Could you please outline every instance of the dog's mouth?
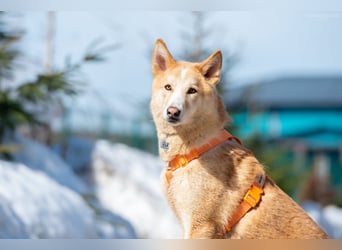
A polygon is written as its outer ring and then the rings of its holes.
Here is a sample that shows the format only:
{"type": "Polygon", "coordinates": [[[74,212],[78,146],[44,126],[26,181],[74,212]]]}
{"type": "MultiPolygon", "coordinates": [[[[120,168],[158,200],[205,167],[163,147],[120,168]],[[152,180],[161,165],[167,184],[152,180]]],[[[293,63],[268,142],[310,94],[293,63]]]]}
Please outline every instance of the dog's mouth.
{"type": "Polygon", "coordinates": [[[166,121],[170,124],[172,125],[176,125],[180,123],[180,119],[179,118],[169,117],[168,117],[166,121]]]}

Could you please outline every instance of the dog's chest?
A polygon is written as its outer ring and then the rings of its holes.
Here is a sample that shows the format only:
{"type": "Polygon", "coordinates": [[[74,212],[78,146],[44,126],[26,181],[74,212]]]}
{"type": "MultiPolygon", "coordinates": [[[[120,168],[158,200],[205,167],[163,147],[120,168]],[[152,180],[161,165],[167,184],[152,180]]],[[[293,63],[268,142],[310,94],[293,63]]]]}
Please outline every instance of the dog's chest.
{"type": "Polygon", "coordinates": [[[170,198],[178,209],[184,211],[188,210],[193,206],[197,199],[198,193],[196,192],[196,188],[193,182],[194,182],[194,173],[190,171],[190,166],[188,169],[184,169],[184,168],[176,170],[172,175],[172,179],[170,185],[170,198]]]}
{"type": "Polygon", "coordinates": [[[172,179],[169,185],[167,197],[176,214],[182,225],[184,232],[184,238],[188,238],[192,227],[192,221],[195,217],[194,212],[198,204],[198,193],[194,191],[195,189],[192,178],[193,178],[192,173],[189,173],[188,169],[179,169],[172,174],[172,179]]]}
{"type": "Polygon", "coordinates": [[[171,181],[168,187],[167,197],[184,228],[185,234],[187,229],[191,228],[193,221],[199,219],[199,217],[204,217],[209,216],[211,210],[213,212],[212,206],[217,206],[211,201],[210,203],[208,197],[212,195],[216,197],[215,193],[220,192],[220,188],[212,189],[209,187],[214,186],[218,187],[218,185],[209,185],[214,182],[213,177],[209,175],[201,165],[197,165],[195,161],[184,168],[178,169],[172,173],[171,181]]]}

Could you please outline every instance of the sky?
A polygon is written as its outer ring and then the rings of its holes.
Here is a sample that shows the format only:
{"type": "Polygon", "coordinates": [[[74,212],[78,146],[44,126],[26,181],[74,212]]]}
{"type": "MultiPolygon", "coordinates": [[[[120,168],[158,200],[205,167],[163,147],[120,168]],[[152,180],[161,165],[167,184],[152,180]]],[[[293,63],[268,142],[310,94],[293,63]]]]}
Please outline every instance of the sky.
{"type": "Polygon", "coordinates": [[[163,10],[192,10],[211,11],[234,10],[276,10],[307,10],[311,11],[315,10],[326,11],[332,11],[341,10],[341,4],[339,0],[327,0],[323,1],[319,0],[281,0],[277,1],[271,0],[225,0],[227,1],[217,0],[206,1],[190,0],[185,1],[183,0],[164,1],[156,0],[127,0],[123,1],[101,0],[94,1],[92,0],[76,0],[72,1],[66,0],[51,1],[33,0],[28,0],[24,1],[20,0],[0,0],[1,6],[4,10],[79,10],[163,10]]]}
{"type": "MultiPolygon", "coordinates": [[[[82,96],[70,104],[84,111],[97,113],[101,110],[108,110],[123,119],[148,113],[148,110],[139,110],[139,103],[149,101],[152,80],[151,71],[151,52],[156,38],[163,38],[176,59],[183,59],[177,57],[184,48],[183,33],[191,33],[194,26],[191,11],[160,11],[130,10],[102,11],[57,11],[54,56],[54,65],[57,69],[62,66],[67,56],[71,56],[72,60],[80,58],[89,44],[97,38],[102,38],[105,44],[119,44],[120,48],[107,54],[107,62],[87,66],[82,69],[88,88],[82,96]]],[[[238,61],[230,72],[232,86],[257,82],[268,78],[292,75],[334,75],[342,73],[342,11],[320,11],[238,10],[231,11],[216,11],[206,12],[205,26],[207,30],[206,45],[212,51],[219,49],[232,52],[238,56],[238,61]]],[[[17,81],[30,78],[44,66],[47,22],[47,14],[43,11],[17,11],[16,25],[27,30],[21,44],[25,54],[24,63],[27,69],[17,73],[17,81]]]]}

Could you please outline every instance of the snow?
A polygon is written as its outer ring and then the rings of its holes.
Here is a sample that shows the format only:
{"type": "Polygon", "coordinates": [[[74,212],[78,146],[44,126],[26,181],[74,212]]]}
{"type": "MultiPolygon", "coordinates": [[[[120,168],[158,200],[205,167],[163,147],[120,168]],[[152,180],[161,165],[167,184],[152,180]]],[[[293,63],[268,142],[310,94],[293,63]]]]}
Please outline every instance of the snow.
{"type": "Polygon", "coordinates": [[[65,157],[64,155],[65,160],[68,164],[68,167],[71,167],[74,172],[78,173],[82,173],[86,171],[91,163],[91,155],[93,151],[94,145],[94,141],[80,137],[73,137],[63,145],[63,143],[57,144],[53,146],[53,150],[60,155],[64,154],[63,153],[63,147],[65,148],[65,157]]]}
{"type": "Polygon", "coordinates": [[[119,215],[113,213],[103,207],[84,181],[74,174],[70,167],[56,154],[43,145],[15,134],[11,139],[7,138],[7,143],[19,145],[19,149],[14,155],[15,162],[0,161],[0,238],[136,238],[136,232],[130,223],[119,215]]]}
{"type": "Polygon", "coordinates": [[[96,142],[92,156],[92,165],[97,193],[100,200],[104,206],[113,211],[122,215],[130,221],[136,229],[139,236],[149,238],[181,238],[181,233],[180,227],[168,206],[162,194],[159,179],[160,173],[163,166],[159,159],[147,153],[134,149],[122,144],[112,144],[106,141],[101,140],[96,142]]]}
{"type": "MultiPolygon", "coordinates": [[[[75,172],[82,173],[87,173],[87,168],[91,168],[91,182],[87,176],[88,184],[96,193],[102,205],[107,209],[128,219],[133,225],[140,238],[181,238],[181,229],[162,194],[159,179],[160,173],[163,167],[163,163],[155,156],[129,147],[123,144],[109,142],[104,140],[100,140],[93,142],[87,139],[76,137],[72,137],[67,142],[66,160],[75,172]]],[[[61,153],[61,145],[55,145],[54,150],[61,153]]]]}
{"type": "MultiPolygon", "coordinates": [[[[10,142],[18,144],[20,149],[14,154],[14,162],[0,160],[0,238],[152,238],[181,238],[181,230],[162,193],[159,181],[159,177],[164,165],[158,157],[129,147],[123,144],[109,142],[104,140],[92,141],[79,138],[70,138],[67,144],[66,162],[55,153],[62,150],[58,146],[54,147],[55,152],[43,145],[17,135],[10,142]]],[[[342,238],[342,209],[332,205],[322,207],[316,203],[308,201],[301,205],[315,221],[333,238],[342,238]]]]}
{"type": "Polygon", "coordinates": [[[322,228],[331,238],[340,239],[342,238],[342,209],[337,207],[334,205],[330,205],[323,207],[316,203],[311,201],[305,201],[302,205],[303,208],[317,224],[319,224],[322,228]]]}
{"type": "Polygon", "coordinates": [[[21,220],[20,217],[16,214],[10,201],[3,199],[0,195],[0,237],[1,239],[6,238],[26,238],[30,236],[26,230],[25,225],[21,220]]]}
{"type": "Polygon", "coordinates": [[[6,220],[7,227],[1,228],[0,232],[8,234],[0,236],[13,237],[46,238],[93,238],[97,235],[93,226],[94,222],[94,218],[93,213],[77,193],[62,186],[41,172],[34,171],[22,164],[15,164],[3,161],[0,161],[0,206],[5,218],[14,218],[12,226],[10,220],[6,220]]]}
{"type": "Polygon", "coordinates": [[[8,143],[12,143],[16,145],[19,145],[19,149],[13,155],[16,162],[22,163],[34,170],[43,172],[55,180],[60,184],[70,188],[78,192],[86,192],[87,188],[73,173],[69,166],[57,155],[51,152],[51,150],[45,146],[39,143],[19,135],[15,134],[14,136],[7,140],[8,143]]]}

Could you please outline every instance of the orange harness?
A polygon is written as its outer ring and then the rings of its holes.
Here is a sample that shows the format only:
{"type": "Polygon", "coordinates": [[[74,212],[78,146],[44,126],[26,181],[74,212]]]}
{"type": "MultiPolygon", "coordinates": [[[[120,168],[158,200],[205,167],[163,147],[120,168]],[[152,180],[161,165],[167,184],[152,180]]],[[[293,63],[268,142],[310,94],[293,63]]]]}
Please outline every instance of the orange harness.
{"type": "MultiPolygon", "coordinates": [[[[264,194],[264,190],[263,190],[265,183],[267,177],[263,174],[259,174],[256,178],[255,182],[251,186],[238,206],[234,212],[231,218],[225,226],[226,232],[229,232],[250,210],[258,205],[261,200],[261,196],[264,194]]],[[[200,157],[200,156],[208,151],[213,148],[227,140],[233,140],[237,141],[241,145],[242,145],[241,141],[237,138],[233,136],[228,132],[226,130],[222,130],[219,136],[214,138],[207,143],[202,146],[198,148],[193,149],[187,154],[182,155],[178,155],[173,159],[169,163],[165,176],[168,183],[170,183],[172,176],[172,172],[176,170],[181,167],[185,167],[189,162],[200,157]]]]}

